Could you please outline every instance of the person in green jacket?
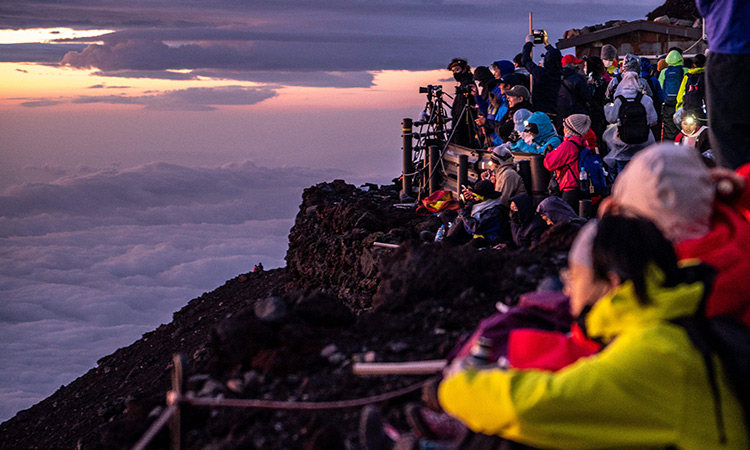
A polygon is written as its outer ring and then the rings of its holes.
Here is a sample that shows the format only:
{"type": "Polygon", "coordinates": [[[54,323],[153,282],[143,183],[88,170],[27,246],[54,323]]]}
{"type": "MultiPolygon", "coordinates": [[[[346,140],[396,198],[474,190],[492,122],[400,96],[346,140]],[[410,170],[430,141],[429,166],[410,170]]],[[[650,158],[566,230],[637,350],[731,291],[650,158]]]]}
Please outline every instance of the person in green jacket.
{"type": "Polygon", "coordinates": [[[501,436],[511,441],[535,447],[552,449],[675,448],[683,450],[716,449],[748,449],[748,440],[740,404],[731,391],[717,358],[715,363],[719,397],[712,396],[707,368],[701,354],[693,345],[685,330],[669,320],[695,314],[708,288],[699,269],[706,266],[679,267],[673,248],[653,224],[645,219],[611,216],[585,225],[570,251],[569,268],[563,275],[572,313],[579,320],[589,337],[607,344],[602,351],[558,371],[501,369],[477,369],[459,361],[452,364],[439,388],[439,401],[444,410],[461,421],[474,432],[501,436]]]}
{"type": "Polygon", "coordinates": [[[673,115],[678,107],[678,97],[680,88],[689,69],[683,66],[683,58],[681,52],[676,49],[669,52],[666,58],[667,67],[660,72],[658,80],[665,94],[665,100],[662,109],[662,122],[663,126],[662,135],[662,140],[673,142],[680,130],[673,121],[673,115]]]}

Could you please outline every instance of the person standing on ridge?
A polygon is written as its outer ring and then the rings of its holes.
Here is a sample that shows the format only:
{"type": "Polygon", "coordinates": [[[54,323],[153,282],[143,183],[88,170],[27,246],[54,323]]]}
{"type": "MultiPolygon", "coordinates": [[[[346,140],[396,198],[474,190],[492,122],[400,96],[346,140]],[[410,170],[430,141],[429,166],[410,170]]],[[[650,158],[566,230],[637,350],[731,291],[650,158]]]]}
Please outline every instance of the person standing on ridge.
{"type": "Polygon", "coordinates": [[[532,79],[532,103],[536,111],[540,111],[548,114],[554,119],[557,112],[557,98],[561,84],[562,70],[561,62],[562,58],[560,51],[555,47],[549,44],[546,32],[544,32],[543,37],[544,45],[546,50],[543,67],[537,65],[532,58],[532,49],[534,46],[533,35],[528,35],[522,51],[522,63],[531,75],[532,79]]]}
{"type": "Polygon", "coordinates": [[[672,142],[680,131],[674,122],[673,117],[678,107],[678,95],[683,79],[687,73],[688,69],[683,66],[683,58],[680,52],[676,50],[672,50],[668,54],[666,58],[667,67],[659,73],[659,81],[666,97],[662,108],[663,140],[672,142]]]}
{"type": "Polygon", "coordinates": [[[471,87],[474,86],[473,76],[471,69],[466,60],[458,58],[454,58],[447,68],[453,72],[454,79],[458,82],[456,92],[451,110],[453,134],[452,142],[459,145],[472,148],[478,148],[477,142],[475,136],[473,124],[470,118],[470,111],[474,104],[474,100],[471,87]]]}

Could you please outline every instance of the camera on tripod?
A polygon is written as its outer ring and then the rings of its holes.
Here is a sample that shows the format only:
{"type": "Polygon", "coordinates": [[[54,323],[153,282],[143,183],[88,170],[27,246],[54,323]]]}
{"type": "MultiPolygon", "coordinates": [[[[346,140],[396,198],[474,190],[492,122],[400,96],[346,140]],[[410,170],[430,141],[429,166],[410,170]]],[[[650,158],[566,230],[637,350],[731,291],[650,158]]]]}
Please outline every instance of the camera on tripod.
{"type": "Polygon", "coordinates": [[[420,86],[419,89],[419,93],[422,94],[434,94],[441,93],[442,91],[442,86],[440,85],[428,85],[425,87],[420,86]]]}
{"type": "Polygon", "coordinates": [[[455,87],[455,93],[458,94],[465,94],[467,95],[471,93],[471,85],[461,85],[455,87]]]}

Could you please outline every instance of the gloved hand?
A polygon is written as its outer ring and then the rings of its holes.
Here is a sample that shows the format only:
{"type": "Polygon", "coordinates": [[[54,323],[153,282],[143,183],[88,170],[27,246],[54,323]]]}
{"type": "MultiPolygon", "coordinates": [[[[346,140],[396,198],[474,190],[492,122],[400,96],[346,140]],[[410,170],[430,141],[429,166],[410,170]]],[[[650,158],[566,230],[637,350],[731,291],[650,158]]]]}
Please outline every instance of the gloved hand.
{"type": "Polygon", "coordinates": [[[534,40],[534,36],[531,34],[530,34],[525,38],[525,42],[527,43],[531,42],[532,44],[534,40]]]}

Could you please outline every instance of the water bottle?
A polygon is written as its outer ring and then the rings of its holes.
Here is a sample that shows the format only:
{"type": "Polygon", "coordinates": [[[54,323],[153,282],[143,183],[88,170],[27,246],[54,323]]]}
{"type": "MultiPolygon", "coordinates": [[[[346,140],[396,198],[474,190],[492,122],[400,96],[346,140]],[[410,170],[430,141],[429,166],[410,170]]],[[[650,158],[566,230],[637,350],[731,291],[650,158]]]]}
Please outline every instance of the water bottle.
{"type": "Polygon", "coordinates": [[[444,237],[446,232],[446,227],[445,225],[441,225],[436,234],[435,237],[434,241],[437,242],[441,241],[444,237]]]}
{"type": "Polygon", "coordinates": [[[579,182],[579,186],[580,190],[584,192],[588,192],[589,190],[588,186],[589,180],[588,174],[585,168],[581,167],[580,169],[579,182]]]}

